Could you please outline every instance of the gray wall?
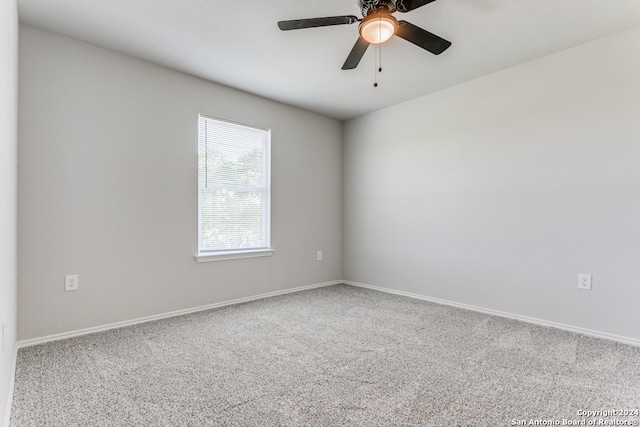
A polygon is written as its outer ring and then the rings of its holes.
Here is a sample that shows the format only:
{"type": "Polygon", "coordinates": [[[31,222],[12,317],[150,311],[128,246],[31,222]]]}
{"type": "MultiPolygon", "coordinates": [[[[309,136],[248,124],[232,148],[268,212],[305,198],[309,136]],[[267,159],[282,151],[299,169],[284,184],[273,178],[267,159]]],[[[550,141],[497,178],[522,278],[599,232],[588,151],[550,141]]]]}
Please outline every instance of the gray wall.
{"type": "MultiPolygon", "coordinates": [[[[640,250],[640,125],[636,117],[640,107],[638,28],[346,122],[342,136],[340,122],[231,89],[28,26],[21,27],[19,154],[19,338],[23,340],[317,283],[343,279],[640,339],[640,317],[636,301],[640,300],[640,273],[633,268],[640,250]],[[196,119],[199,112],[273,129],[273,244],[277,253],[270,258],[198,264],[192,259],[196,249],[196,119]],[[80,291],[63,293],[64,274],[80,274],[80,291]],[[577,273],[593,273],[593,292],[577,290],[577,273]],[[314,260],[318,249],[324,250],[324,262],[314,260]]],[[[5,224],[13,225],[9,208],[5,224]]]]}
{"type": "Polygon", "coordinates": [[[205,81],[123,55],[28,26],[20,26],[20,87],[18,216],[19,339],[24,340],[282,290],[341,279],[341,122],[205,81]],[[197,264],[193,257],[197,248],[197,117],[200,113],[272,129],[272,244],[276,251],[272,257],[197,264]],[[79,292],[64,292],[64,275],[79,273],[79,292]],[[324,250],[324,261],[316,261],[316,250],[324,250]]]}
{"type": "Polygon", "coordinates": [[[640,27],[349,121],[344,126],[344,280],[442,299],[636,339],[640,339],[640,133],[640,54],[640,27]],[[593,274],[593,291],[577,290],[578,273],[593,274]]]}
{"type": "Polygon", "coordinates": [[[6,322],[6,333],[3,351],[0,347],[0,426],[5,423],[9,414],[8,406],[16,341],[16,266],[16,225],[17,177],[16,173],[17,161],[17,111],[18,107],[17,88],[18,54],[18,20],[15,0],[0,0],[0,201],[0,325],[6,322]]]}

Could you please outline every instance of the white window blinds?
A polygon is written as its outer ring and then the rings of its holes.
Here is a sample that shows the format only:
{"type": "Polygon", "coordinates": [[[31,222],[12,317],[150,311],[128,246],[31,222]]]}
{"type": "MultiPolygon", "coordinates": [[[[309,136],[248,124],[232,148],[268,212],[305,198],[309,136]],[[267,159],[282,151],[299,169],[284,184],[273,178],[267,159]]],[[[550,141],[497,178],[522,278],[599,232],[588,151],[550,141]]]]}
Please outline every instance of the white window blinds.
{"type": "Polygon", "coordinates": [[[199,255],[257,250],[270,248],[270,131],[199,115],[199,160],[198,165],[199,197],[199,255]]]}

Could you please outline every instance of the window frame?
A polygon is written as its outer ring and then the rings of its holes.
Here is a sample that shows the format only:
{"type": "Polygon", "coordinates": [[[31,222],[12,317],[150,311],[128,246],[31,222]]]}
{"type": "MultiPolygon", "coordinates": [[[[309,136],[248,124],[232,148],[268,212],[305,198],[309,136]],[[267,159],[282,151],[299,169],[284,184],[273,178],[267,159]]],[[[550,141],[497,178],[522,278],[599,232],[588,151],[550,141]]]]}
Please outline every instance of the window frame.
{"type": "Polygon", "coordinates": [[[198,233],[197,252],[194,259],[199,263],[203,262],[220,261],[236,259],[262,257],[271,256],[275,250],[271,246],[271,130],[269,129],[202,114],[198,114],[197,148],[198,200],[197,210],[198,220],[198,233]],[[201,152],[200,145],[202,137],[201,132],[201,120],[208,120],[234,126],[265,132],[265,142],[263,166],[264,174],[264,185],[260,188],[264,188],[263,228],[265,247],[231,249],[209,250],[203,250],[202,203],[202,184],[200,176],[201,158],[201,152]]]}

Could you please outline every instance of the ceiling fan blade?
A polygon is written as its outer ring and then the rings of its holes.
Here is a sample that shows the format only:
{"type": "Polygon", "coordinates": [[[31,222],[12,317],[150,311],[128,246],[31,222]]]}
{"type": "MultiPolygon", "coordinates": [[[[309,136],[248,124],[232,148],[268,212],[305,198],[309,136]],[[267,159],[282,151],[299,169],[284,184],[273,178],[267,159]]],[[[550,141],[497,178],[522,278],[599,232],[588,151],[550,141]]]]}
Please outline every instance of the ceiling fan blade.
{"type": "Polygon", "coordinates": [[[430,3],[436,0],[399,0],[396,5],[396,10],[399,12],[409,12],[430,3]]]}
{"type": "Polygon", "coordinates": [[[370,43],[365,40],[361,37],[359,37],[342,67],[342,70],[346,70],[355,69],[358,65],[365,53],[370,43]]]}
{"type": "Polygon", "coordinates": [[[406,21],[398,21],[398,28],[395,35],[400,37],[434,54],[438,55],[451,46],[451,42],[444,39],[406,21]]]}
{"type": "Polygon", "coordinates": [[[278,27],[283,31],[318,27],[339,25],[348,24],[352,24],[360,20],[355,16],[350,15],[348,16],[340,16],[316,18],[294,20],[282,21],[278,21],[278,27]]]}

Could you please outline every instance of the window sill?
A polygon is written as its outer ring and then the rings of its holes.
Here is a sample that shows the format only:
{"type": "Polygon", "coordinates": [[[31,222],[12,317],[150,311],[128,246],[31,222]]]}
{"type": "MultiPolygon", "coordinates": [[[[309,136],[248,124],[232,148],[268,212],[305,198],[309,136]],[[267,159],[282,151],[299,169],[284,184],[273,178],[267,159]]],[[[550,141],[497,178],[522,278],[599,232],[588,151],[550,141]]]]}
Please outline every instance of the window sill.
{"type": "Polygon", "coordinates": [[[225,252],[207,253],[199,254],[195,256],[195,260],[199,263],[220,261],[236,259],[263,257],[271,256],[275,250],[271,248],[266,249],[251,250],[239,251],[231,251],[225,252]]]}

